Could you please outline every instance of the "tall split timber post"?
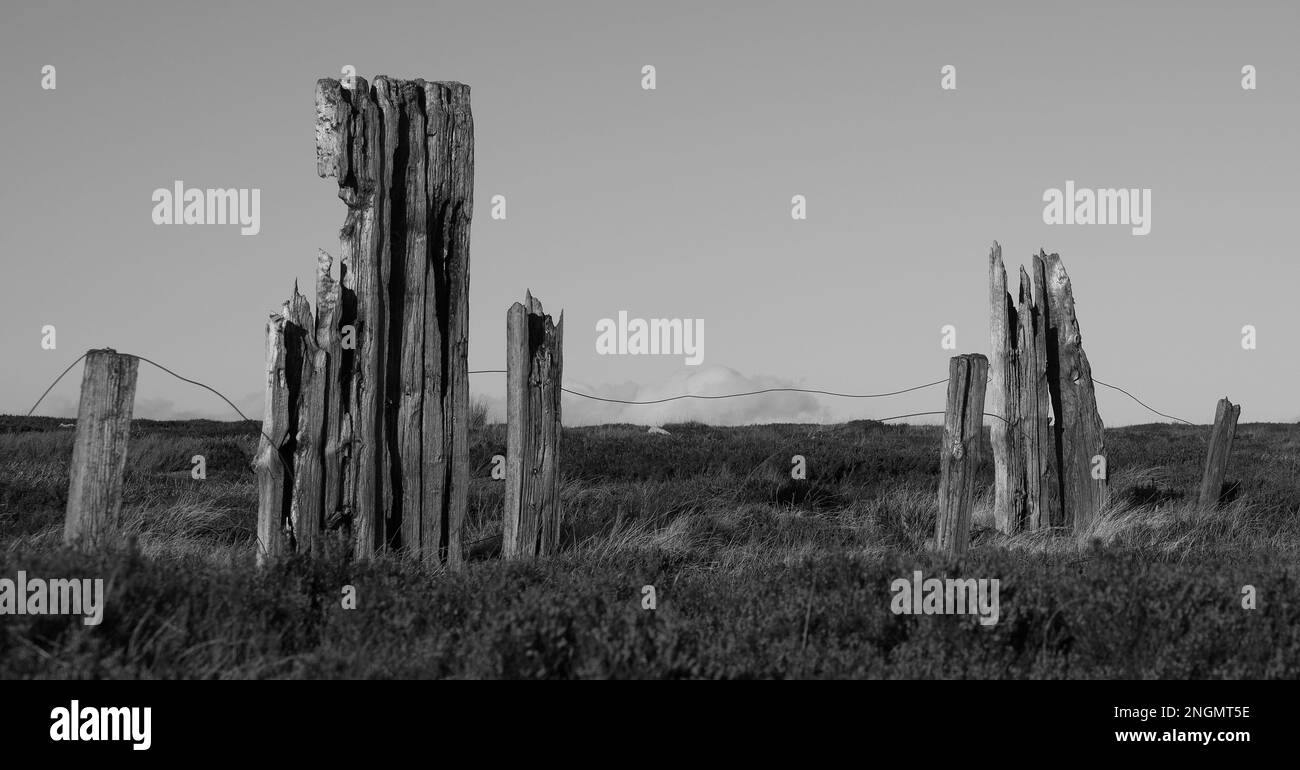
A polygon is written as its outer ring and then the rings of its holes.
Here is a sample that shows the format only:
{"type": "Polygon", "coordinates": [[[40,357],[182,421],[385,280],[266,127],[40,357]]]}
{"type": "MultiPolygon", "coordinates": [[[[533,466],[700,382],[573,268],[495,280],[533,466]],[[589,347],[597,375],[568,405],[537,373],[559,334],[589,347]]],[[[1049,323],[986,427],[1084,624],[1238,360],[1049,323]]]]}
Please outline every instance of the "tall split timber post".
{"type": "Polygon", "coordinates": [[[507,450],[503,528],[503,556],[516,559],[550,555],[557,549],[560,514],[558,456],[561,428],[563,313],[557,324],[544,312],[541,303],[528,292],[524,304],[516,303],[507,312],[507,450]]]}
{"type": "Polygon", "coordinates": [[[994,419],[990,427],[990,436],[994,457],[1004,459],[994,464],[995,498],[994,506],[995,522],[998,529],[1005,532],[1017,531],[1027,505],[1026,465],[1024,461],[1024,438],[1021,427],[1020,403],[1022,398],[1021,355],[1017,342],[1019,331],[1018,312],[1007,291],[1007,280],[998,243],[994,243],[990,258],[990,333],[992,342],[990,360],[991,382],[989,397],[991,411],[1004,419],[994,419]]]}
{"type": "Polygon", "coordinates": [[[268,397],[262,450],[259,455],[259,537],[263,556],[318,549],[325,530],[347,528],[358,559],[391,548],[428,563],[458,567],[462,558],[461,530],[468,498],[468,327],[469,243],[473,190],[473,131],[469,87],[459,83],[396,80],[380,76],[371,84],[359,76],[346,86],[333,78],[316,82],[317,171],[321,177],[335,177],[348,212],[340,234],[341,263],[337,280],[332,274],[332,259],[322,253],[318,272],[316,316],[298,291],[268,327],[268,397]]]}
{"type": "Polygon", "coordinates": [[[1104,458],[1104,426],[1098,414],[1090,365],[1083,348],[1070,280],[1059,255],[1041,252],[1033,257],[1033,279],[1021,268],[1018,304],[1011,301],[999,244],[994,243],[989,259],[993,405],[1007,422],[991,429],[995,471],[995,523],[1000,531],[1012,533],[1028,528],[1067,526],[1078,532],[1091,524],[1107,501],[1106,474],[1095,474],[1094,458],[1104,458]]]}

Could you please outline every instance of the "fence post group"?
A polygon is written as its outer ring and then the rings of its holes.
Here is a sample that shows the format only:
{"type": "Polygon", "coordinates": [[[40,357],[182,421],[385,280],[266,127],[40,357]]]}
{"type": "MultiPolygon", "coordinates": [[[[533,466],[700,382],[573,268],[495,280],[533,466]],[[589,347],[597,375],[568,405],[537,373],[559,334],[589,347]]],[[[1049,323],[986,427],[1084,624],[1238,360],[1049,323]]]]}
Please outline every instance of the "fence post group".
{"type": "MultiPolygon", "coordinates": [[[[320,80],[316,90],[317,173],[336,179],[348,214],[340,234],[341,262],[337,280],[329,254],[320,254],[315,308],[296,290],[267,327],[265,408],[257,460],[259,562],[287,552],[317,553],[328,530],[342,529],[357,558],[390,549],[434,565],[460,566],[469,485],[468,288],[474,158],[469,88],[461,83],[380,79],[320,80]]],[[[979,470],[987,382],[991,382],[994,523],[1002,533],[1060,525],[1084,532],[1108,500],[1104,438],[1089,361],[1083,349],[1071,283],[1059,256],[1039,251],[1029,273],[1021,268],[1018,302],[1010,296],[999,244],[989,255],[991,358],[971,353],[950,359],[934,547],[956,556],[968,548],[976,474],[979,470]]],[[[554,554],[559,541],[563,313],[556,323],[530,293],[507,312],[507,418],[502,550],[507,559],[554,554]]],[[[104,348],[86,353],[63,534],[66,542],[95,542],[118,521],[139,359],[104,348]]],[[[1219,504],[1240,409],[1224,397],[1218,404],[1199,493],[1200,506],[1219,504]]]]}

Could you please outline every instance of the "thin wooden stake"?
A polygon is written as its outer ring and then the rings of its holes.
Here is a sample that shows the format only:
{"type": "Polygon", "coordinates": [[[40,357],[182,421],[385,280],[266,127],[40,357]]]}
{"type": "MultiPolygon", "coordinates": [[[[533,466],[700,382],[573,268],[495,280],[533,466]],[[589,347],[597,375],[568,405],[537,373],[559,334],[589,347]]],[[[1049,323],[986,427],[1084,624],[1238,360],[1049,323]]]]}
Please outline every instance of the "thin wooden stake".
{"type": "Polygon", "coordinates": [[[94,547],[119,523],[123,475],[126,459],[139,360],[133,356],[121,355],[110,349],[88,351],[85,360],[78,415],[70,469],[70,482],[65,517],[64,542],[94,547]]]}

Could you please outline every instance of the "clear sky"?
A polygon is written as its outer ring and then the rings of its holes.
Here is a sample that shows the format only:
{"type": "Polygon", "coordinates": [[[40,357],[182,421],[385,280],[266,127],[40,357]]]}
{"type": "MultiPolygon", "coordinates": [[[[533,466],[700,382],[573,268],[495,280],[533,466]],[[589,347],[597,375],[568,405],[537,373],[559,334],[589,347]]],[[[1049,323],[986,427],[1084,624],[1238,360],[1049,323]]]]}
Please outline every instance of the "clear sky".
{"type": "MultiPolygon", "coordinates": [[[[860,393],[893,390],[943,378],[954,352],[988,352],[987,252],[997,239],[1012,273],[1041,247],[1061,254],[1073,279],[1084,342],[1095,374],[1171,414],[1208,423],[1220,395],[1241,403],[1243,422],[1300,419],[1295,213],[1300,165],[1300,6],[1294,3],[646,2],[76,3],[54,1],[6,6],[0,35],[4,138],[0,145],[0,413],[23,413],[58,372],[88,347],[142,354],[225,393],[260,417],[265,322],[299,281],[310,287],[318,247],[336,254],[344,212],[335,181],[315,175],[314,82],[352,64],[359,74],[464,81],[472,87],[477,169],[472,247],[470,369],[504,369],[505,310],[529,288],[551,312],[565,311],[565,385],[630,399],[790,385],[860,393]],[[595,323],[622,310],[633,316],[704,319],[705,364],[685,367],[681,357],[597,356],[595,323]],[[261,232],[243,237],[236,226],[155,226],[151,193],[178,180],[194,186],[261,189],[261,232]],[[1135,237],[1126,226],[1044,225],[1043,192],[1069,180],[1080,187],[1152,189],[1152,232],[1135,237]],[[955,325],[958,351],[942,350],[940,328],[955,325]],[[957,90],[940,89],[940,69],[955,65],[957,90]],[[506,195],[507,219],[490,218],[491,197],[506,195]],[[1258,349],[1242,350],[1242,326],[1256,326],[1258,349]],[[41,327],[57,328],[57,350],[41,349],[41,327]],[[55,65],[57,89],[41,89],[41,67],[55,65]],[[657,89],[643,91],[641,67],[656,66],[657,89]],[[807,198],[807,220],[790,218],[795,194],[807,198]],[[1244,65],[1257,68],[1257,90],[1240,87],[1244,65]]],[[[621,409],[565,398],[565,422],[700,420],[712,422],[843,420],[943,408],[943,389],[868,402],[792,395],[621,409]]],[[[142,366],[135,413],[140,417],[234,416],[215,396],[142,366]]],[[[1103,389],[1097,399],[1108,426],[1157,420],[1125,397],[1103,389]]],[[[39,414],[73,415],[79,369],[52,393],[39,414]]],[[[479,374],[475,394],[500,403],[505,377],[479,374]]]]}

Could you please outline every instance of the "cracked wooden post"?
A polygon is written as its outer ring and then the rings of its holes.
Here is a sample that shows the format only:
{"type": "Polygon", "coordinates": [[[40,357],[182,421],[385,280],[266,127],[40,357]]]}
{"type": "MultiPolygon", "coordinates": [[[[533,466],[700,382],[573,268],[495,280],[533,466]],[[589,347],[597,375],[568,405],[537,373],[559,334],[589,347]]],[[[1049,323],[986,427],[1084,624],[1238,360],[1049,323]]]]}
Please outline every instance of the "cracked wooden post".
{"type": "Polygon", "coordinates": [[[935,547],[946,554],[958,556],[965,553],[968,545],[975,476],[980,456],[985,393],[989,362],[985,355],[967,354],[951,358],[943,440],[940,453],[941,474],[935,547]]]}
{"type": "Polygon", "coordinates": [[[284,553],[318,553],[323,539],[326,517],[325,450],[328,445],[325,427],[330,413],[338,409],[325,399],[329,389],[329,352],[318,343],[318,325],[307,298],[296,287],[280,313],[272,316],[267,327],[267,384],[262,432],[254,465],[259,489],[257,533],[259,564],[284,553]]]}
{"type": "Polygon", "coordinates": [[[994,517],[996,528],[1003,533],[1015,533],[1026,525],[1027,490],[1026,463],[1021,423],[1021,361],[1018,310],[1007,290],[1007,278],[999,244],[994,241],[989,258],[990,324],[991,353],[990,411],[1003,419],[993,419],[990,432],[994,463],[994,517]]]}
{"type": "Polygon", "coordinates": [[[473,127],[468,86],[459,83],[396,80],[380,76],[370,83],[358,76],[350,89],[333,79],[319,80],[316,91],[317,166],[320,177],[335,177],[348,212],[341,233],[341,287],[336,320],[345,338],[338,376],[341,410],[336,435],[326,437],[327,454],[333,440],[341,474],[338,511],[323,514],[350,522],[356,556],[365,558],[384,548],[395,548],[426,562],[457,567],[462,559],[461,529],[468,500],[468,377],[467,352],[470,227],[473,185],[473,127]]]}
{"type": "Polygon", "coordinates": [[[1055,408],[1054,421],[1063,520],[1076,532],[1084,530],[1098,517],[1107,500],[1107,479],[1093,477],[1093,459],[1105,456],[1104,426],[1098,413],[1090,365],[1083,348],[1070,279],[1058,254],[1048,255],[1041,251],[1035,258],[1035,269],[1042,278],[1041,293],[1046,307],[1048,379],[1055,408]]]}
{"type": "Polygon", "coordinates": [[[1091,369],[1081,341],[1070,280],[1058,255],[1041,252],[1033,257],[1033,277],[1021,268],[1018,302],[1011,301],[999,244],[994,243],[989,260],[992,411],[1006,419],[990,425],[994,458],[994,517],[998,530],[1012,534],[1024,528],[1071,526],[1076,532],[1085,529],[1099,514],[1107,500],[1107,480],[1093,477],[1094,459],[1104,456],[1104,427],[1097,411],[1091,369]]]}
{"type": "Polygon", "coordinates": [[[1240,412],[1240,405],[1233,405],[1227,397],[1219,400],[1216,409],[1215,421],[1210,437],[1205,467],[1199,493],[1199,503],[1202,508],[1215,508],[1219,503],[1230,457],[1231,449],[1240,412]]]}
{"type": "Polygon", "coordinates": [[[1024,525],[1028,530],[1062,525],[1059,477],[1057,473],[1054,437],[1051,422],[1052,408],[1047,369],[1046,319],[1040,282],[1036,291],[1027,271],[1021,267],[1017,319],[1018,376],[1020,387],[1018,410],[1020,444],[1024,466],[1024,525]]]}
{"type": "Polygon", "coordinates": [[[320,416],[320,476],[322,488],[320,496],[320,522],[324,530],[336,530],[342,522],[342,506],[343,492],[342,469],[348,445],[348,437],[343,431],[342,412],[345,406],[345,395],[339,317],[341,310],[341,285],[333,276],[333,258],[323,250],[318,251],[318,265],[316,291],[317,299],[315,326],[316,355],[313,368],[323,412],[320,416]]]}
{"type": "Polygon", "coordinates": [[[324,497],[323,470],[324,426],[327,407],[326,400],[327,356],[317,343],[317,325],[308,301],[296,288],[287,307],[287,320],[285,327],[286,366],[291,393],[289,426],[292,438],[292,489],[286,525],[292,551],[298,553],[315,553],[319,551],[324,529],[323,501],[324,497]]]}
{"type": "Polygon", "coordinates": [[[502,550],[504,558],[526,558],[553,554],[557,548],[560,511],[558,488],[558,452],[561,428],[561,402],[563,313],[556,324],[544,313],[541,303],[528,292],[524,305],[516,302],[507,313],[507,446],[502,550]]]}
{"type": "Polygon", "coordinates": [[[71,461],[69,489],[65,514],[64,543],[93,547],[100,543],[119,523],[123,479],[136,386],[138,361],[134,356],[122,355],[111,349],[90,350],[85,358],[75,436],[71,461]]]}
{"type": "Polygon", "coordinates": [[[254,462],[258,490],[257,561],[261,564],[285,552],[285,519],[290,502],[292,475],[289,471],[292,455],[285,451],[289,438],[289,417],[291,398],[286,370],[284,328],[286,321],[285,314],[272,315],[267,324],[266,365],[266,388],[264,400],[264,413],[258,450],[254,462]]]}

